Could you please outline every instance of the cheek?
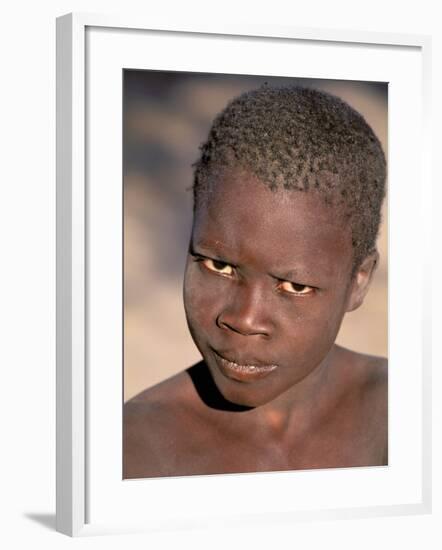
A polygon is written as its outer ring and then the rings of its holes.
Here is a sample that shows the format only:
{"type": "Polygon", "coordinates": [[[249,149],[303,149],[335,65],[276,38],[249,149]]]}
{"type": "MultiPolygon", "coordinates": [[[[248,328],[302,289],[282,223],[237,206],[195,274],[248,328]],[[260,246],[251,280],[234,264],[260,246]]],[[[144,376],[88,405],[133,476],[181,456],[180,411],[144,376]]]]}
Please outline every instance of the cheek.
{"type": "Polygon", "coordinates": [[[301,350],[309,357],[321,357],[328,352],[334,343],[341,324],[344,313],[344,301],[341,296],[331,296],[327,298],[323,297],[307,302],[302,302],[297,309],[284,316],[284,330],[280,332],[287,345],[292,351],[301,350]]]}
{"type": "Polygon", "coordinates": [[[220,298],[219,288],[203,279],[201,275],[199,266],[195,263],[189,260],[186,269],[184,280],[184,289],[183,293],[184,301],[184,306],[189,327],[192,331],[203,329],[214,323],[220,306],[219,302],[220,298]]]}
{"type": "Polygon", "coordinates": [[[345,311],[345,302],[341,296],[322,304],[321,311],[316,315],[314,319],[306,320],[305,324],[311,337],[313,347],[317,347],[320,352],[329,349],[335,341],[340,328],[345,311]]]}

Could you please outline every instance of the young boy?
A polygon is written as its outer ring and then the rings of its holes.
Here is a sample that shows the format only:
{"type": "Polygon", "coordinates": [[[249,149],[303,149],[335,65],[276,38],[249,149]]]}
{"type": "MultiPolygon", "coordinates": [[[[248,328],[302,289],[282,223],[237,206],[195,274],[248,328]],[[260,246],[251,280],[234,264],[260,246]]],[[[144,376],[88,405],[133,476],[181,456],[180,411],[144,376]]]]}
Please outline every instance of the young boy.
{"type": "Polygon", "coordinates": [[[340,99],[322,92],[297,87],[277,88],[266,86],[235,98],[215,120],[194,171],[194,218],[184,281],[184,303],[190,333],[204,360],[128,401],[124,410],[124,478],[131,478],[387,465],[387,359],[359,354],[334,344],[344,314],[361,306],[377,264],[376,240],[385,188],[385,159],[378,139],[362,117],[340,99]]]}

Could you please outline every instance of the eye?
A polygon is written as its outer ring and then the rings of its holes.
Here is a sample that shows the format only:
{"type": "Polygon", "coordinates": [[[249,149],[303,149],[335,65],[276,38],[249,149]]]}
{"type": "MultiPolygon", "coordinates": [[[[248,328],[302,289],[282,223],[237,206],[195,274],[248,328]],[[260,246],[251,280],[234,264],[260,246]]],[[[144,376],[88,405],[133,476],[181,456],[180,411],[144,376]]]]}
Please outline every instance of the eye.
{"type": "Polygon", "coordinates": [[[279,288],[288,293],[295,295],[307,295],[311,294],[315,291],[314,287],[306,285],[295,283],[288,281],[280,281],[279,288]]]}
{"type": "Polygon", "coordinates": [[[208,270],[219,274],[229,276],[233,274],[233,268],[231,265],[224,262],[208,258],[206,258],[201,260],[201,262],[204,266],[208,270]]]}

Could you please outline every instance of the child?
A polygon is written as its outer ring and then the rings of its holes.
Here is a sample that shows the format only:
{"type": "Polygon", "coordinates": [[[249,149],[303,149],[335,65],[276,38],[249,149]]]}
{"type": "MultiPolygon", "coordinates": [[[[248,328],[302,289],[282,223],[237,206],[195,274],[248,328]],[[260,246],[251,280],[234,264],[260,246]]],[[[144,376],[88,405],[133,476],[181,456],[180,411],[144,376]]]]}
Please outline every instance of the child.
{"type": "Polygon", "coordinates": [[[297,87],[277,88],[266,86],[235,98],[214,121],[194,171],[194,219],[184,280],[184,303],[189,330],[204,360],[128,401],[124,410],[124,478],[132,478],[387,465],[387,359],[359,354],[334,344],[344,314],[361,306],[378,262],[376,240],[385,188],[385,159],[378,139],[362,117],[340,99],[322,92],[297,87]]]}

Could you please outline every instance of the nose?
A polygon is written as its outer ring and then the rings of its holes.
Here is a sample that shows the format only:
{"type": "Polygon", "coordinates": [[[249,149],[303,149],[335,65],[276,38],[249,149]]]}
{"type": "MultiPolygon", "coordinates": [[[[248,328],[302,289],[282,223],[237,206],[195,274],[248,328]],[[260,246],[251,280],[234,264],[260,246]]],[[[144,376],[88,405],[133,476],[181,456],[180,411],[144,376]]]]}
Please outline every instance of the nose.
{"type": "Polygon", "coordinates": [[[270,315],[270,308],[265,298],[261,289],[256,285],[245,285],[246,284],[237,287],[236,291],[231,296],[229,301],[218,316],[216,322],[219,327],[225,330],[229,330],[247,336],[257,335],[269,337],[271,333],[272,323],[270,315]]]}

